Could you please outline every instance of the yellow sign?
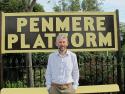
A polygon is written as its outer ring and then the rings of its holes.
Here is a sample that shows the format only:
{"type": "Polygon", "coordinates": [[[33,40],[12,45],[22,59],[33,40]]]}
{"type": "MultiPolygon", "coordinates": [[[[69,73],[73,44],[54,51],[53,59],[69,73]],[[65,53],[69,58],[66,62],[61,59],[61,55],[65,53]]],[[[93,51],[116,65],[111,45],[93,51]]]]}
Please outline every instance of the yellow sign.
{"type": "Polygon", "coordinates": [[[36,13],[30,12],[32,13],[2,13],[2,53],[14,53],[35,52],[49,52],[53,51],[57,48],[55,44],[56,37],[59,33],[63,33],[67,35],[69,41],[69,45],[68,48],[74,51],[110,51],[108,50],[117,51],[118,49],[118,39],[117,32],[118,34],[116,12],[83,12],[63,13],[45,13],[47,12],[36,13]]]}

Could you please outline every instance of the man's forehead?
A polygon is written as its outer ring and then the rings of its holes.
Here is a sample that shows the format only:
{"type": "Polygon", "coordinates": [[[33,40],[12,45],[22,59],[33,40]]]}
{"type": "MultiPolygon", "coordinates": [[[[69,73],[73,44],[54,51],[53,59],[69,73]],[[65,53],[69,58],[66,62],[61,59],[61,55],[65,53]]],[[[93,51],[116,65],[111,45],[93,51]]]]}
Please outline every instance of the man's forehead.
{"type": "Polygon", "coordinates": [[[57,41],[67,41],[67,39],[66,38],[62,38],[57,41]]]}

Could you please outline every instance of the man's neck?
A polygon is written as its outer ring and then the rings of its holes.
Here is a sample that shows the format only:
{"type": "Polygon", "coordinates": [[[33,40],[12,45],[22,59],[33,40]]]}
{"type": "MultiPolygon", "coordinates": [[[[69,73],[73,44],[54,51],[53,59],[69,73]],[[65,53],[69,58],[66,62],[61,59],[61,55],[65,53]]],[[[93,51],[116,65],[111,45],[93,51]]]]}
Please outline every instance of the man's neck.
{"type": "Polygon", "coordinates": [[[66,50],[62,51],[59,50],[59,54],[63,56],[66,54],[67,50],[66,48],[66,50]]]}

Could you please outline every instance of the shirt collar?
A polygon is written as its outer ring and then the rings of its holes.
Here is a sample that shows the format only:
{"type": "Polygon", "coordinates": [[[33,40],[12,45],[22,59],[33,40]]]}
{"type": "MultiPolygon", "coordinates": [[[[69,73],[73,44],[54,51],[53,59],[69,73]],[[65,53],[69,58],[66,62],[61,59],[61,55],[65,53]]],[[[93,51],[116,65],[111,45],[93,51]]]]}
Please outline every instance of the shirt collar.
{"type": "MultiPolygon", "coordinates": [[[[71,53],[67,50],[66,54],[64,55],[69,55],[71,53]]],[[[56,51],[56,54],[59,55],[60,55],[59,51],[56,51]]]]}

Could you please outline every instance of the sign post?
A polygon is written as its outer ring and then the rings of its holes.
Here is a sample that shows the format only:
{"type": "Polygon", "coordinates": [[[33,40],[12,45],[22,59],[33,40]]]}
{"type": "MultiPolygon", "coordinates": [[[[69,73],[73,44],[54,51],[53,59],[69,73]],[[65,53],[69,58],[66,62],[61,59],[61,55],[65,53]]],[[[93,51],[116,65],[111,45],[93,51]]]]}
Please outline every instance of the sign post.
{"type": "Polygon", "coordinates": [[[1,16],[1,12],[0,14],[0,90],[2,88],[3,82],[3,67],[2,60],[1,47],[1,41],[2,37],[1,39],[2,34],[1,27],[1,19],[2,21],[1,16]]]}
{"type": "MultiPolygon", "coordinates": [[[[121,46],[120,33],[119,25],[119,21],[117,22],[118,32],[118,45],[117,58],[117,78],[118,84],[120,87],[120,91],[124,91],[122,89],[122,77],[121,79],[122,75],[121,72],[122,74],[121,69],[121,46]]],[[[117,18],[118,21],[119,19],[119,12],[120,11],[116,10],[117,18]]]]}

